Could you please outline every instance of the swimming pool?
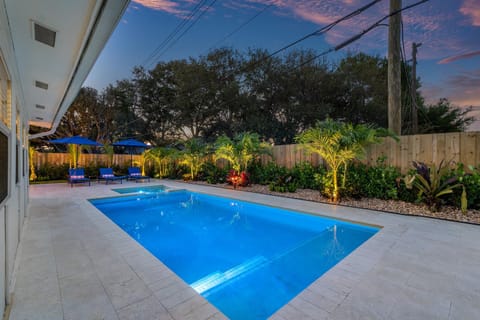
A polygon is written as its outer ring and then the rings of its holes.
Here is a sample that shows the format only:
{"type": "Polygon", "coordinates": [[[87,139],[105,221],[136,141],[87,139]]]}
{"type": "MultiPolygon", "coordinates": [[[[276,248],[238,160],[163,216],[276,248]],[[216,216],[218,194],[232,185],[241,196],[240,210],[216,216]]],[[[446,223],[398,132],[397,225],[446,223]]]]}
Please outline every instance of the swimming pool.
{"type": "Polygon", "coordinates": [[[165,264],[204,297],[231,319],[266,319],[314,281],[377,232],[378,228],[367,226],[225,198],[185,191],[176,191],[165,193],[90,200],[95,206],[165,264]]]}
{"type": "Polygon", "coordinates": [[[120,194],[139,193],[154,193],[163,192],[167,190],[168,188],[163,185],[156,185],[152,186],[147,186],[123,188],[111,189],[114,191],[120,194]]]}

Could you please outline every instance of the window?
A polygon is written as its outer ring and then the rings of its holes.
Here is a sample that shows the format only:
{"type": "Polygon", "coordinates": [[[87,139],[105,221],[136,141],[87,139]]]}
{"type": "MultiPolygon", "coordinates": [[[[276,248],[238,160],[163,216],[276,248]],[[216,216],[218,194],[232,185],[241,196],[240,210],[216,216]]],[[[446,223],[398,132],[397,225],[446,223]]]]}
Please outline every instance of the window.
{"type": "Polygon", "coordinates": [[[8,127],[6,128],[11,128],[11,111],[10,86],[10,82],[8,79],[6,70],[3,65],[2,61],[0,59],[0,122],[2,122],[8,127]]]}
{"type": "Polygon", "coordinates": [[[8,171],[9,166],[8,143],[8,136],[0,129],[0,204],[7,197],[8,193],[8,171]]]}
{"type": "Polygon", "coordinates": [[[16,184],[20,183],[19,182],[19,174],[20,176],[19,167],[19,150],[20,152],[19,146],[19,142],[17,139],[16,148],[16,165],[15,163],[16,171],[16,184]]]}

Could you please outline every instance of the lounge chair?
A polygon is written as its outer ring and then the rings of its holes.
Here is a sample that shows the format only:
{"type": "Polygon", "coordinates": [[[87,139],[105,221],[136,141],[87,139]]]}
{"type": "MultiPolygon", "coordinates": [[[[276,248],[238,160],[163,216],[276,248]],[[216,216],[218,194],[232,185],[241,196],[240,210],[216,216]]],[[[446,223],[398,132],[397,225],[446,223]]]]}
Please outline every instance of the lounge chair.
{"type": "Polygon", "coordinates": [[[72,188],[74,183],[84,183],[88,182],[88,183],[90,187],[90,179],[87,177],[85,177],[85,173],[83,168],[78,168],[74,169],[69,169],[68,181],[71,185],[72,188]]]}
{"type": "Polygon", "coordinates": [[[128,179],[133,180],[135,180],[135,182],[138,182],[138,180],[144,180],[144,179],[148,180],[149,183],[150,181],[150,177],[148,176],[143,176],[139,167],[129,167],[128,170],[128,179]]]}
{"type": "Polygon", "coordinates": [[[100,173],[98,180],[102,179],[105,180],[106,184],[107,184],[110,182],[118,181],[119,180],[122,185],[124,179],[126,178],[126,176],[115,176],[112,168],[101,168],[99,169],[100,173]]]}

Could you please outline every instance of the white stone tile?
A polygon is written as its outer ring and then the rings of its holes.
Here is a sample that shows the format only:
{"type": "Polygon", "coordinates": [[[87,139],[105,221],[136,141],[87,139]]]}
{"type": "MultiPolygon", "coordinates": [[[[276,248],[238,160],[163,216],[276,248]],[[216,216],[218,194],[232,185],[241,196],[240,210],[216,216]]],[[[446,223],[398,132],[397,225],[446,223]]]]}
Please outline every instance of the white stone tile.
{"type": "Polygon", "coordinates": [[[133,303],[118,310],[119,319],[122,320],[174,320],[171,316],[167,311],[161,304],[154,296],[149,296],[144,299],[137,302],[133,303]]]}

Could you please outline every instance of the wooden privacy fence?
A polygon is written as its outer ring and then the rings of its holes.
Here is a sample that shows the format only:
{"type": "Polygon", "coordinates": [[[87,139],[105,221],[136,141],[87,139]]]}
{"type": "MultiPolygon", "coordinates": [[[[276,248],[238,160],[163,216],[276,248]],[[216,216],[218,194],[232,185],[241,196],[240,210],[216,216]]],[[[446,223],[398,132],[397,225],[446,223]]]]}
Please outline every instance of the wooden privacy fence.
{"type": "MultiPolygon", "coordinates": [[[[42,167],[48,164],[58,165],[63,164],[70,164],[70,157],[68,153],[46,153],[34,152],[33,162],[36,168],[42,167]]],[[[89,164],[102,165],[106,165],[108,160],[108,155],[104,154],[80,154],[78,161],[78,166],[83,167],[89,164]]],[[[126,154],[115,154],[113,158],[113,163],[117,165],[130,165],[131,156],[126,154]]],[[[133,161],[139,161],[141,156],[139,155],[133,155],[133,161]]]]}
{"type": "MultiPolygon", "coordinates": [[[[453,133],[431,134],[401,136],[399,142],[389,138],[385,138],[381,144],[373,145],[368,148],[366,157],[362,162],[371,165],[375,165],[379,157],[386,156],[385,164],[396,166],[404,173],[413,168],[412,161],[420,161],[429,164],[434,164],[438,165],[442,160],[476,166],[480,164],[480,132],[463,132],[461,133],[453,133]]],[[[322,159],[315,155],[306,155],[303,149],[298,145],[279,145],[274,147],[273,153],[275,162],[281,166],[292,167],[297,163],[305,161],[310,162],[314,165],[322,163],[322,159]]],[[[262,162],[265,163],[271,161],[268,157],[262,155],[262,162]]]]}
{"type": "MultiPolygon", "coordinates": [[[[399,142],[387,137],[382,143],[368,148],[366,157],[363,162],[370,165],[374,165],[379,157],[386,156],[386,164],[395,166],[405,173],[412,168],[412,161],[420,161],[430,164],[439,164],[442,160],[476,166],[480,164],[480,132],[466,132],[462,133],[454,133],[432,134],[401,136],[399,142]]],[[[297,163],[308,162],[316,166],[322,164],[323,160],[317,154],[308,154],[298,145],[278,145],[273,147],[273,159],[279,166],[292,167],[297,163]]],[[[34,158],[34,164],[37,168],[46,164],[56,164],[69,163],[69,155],[65,153],[40,153],[36,152],[34,158]]],[[[107,164],[107,155],[101,154],[80,154],[79,165],[84,166],[91,163],[102,164],[107,164]]],[[[130,155],[116,154],[114,158],[114,164],[121,165],[130,165],[130,155]]],[[[262,163],[267,163],[273,160],[269,156],[262,156],[262,163]]],[[[133,155],[134,162],[140,160],[141,155],[133,155]]]]}

